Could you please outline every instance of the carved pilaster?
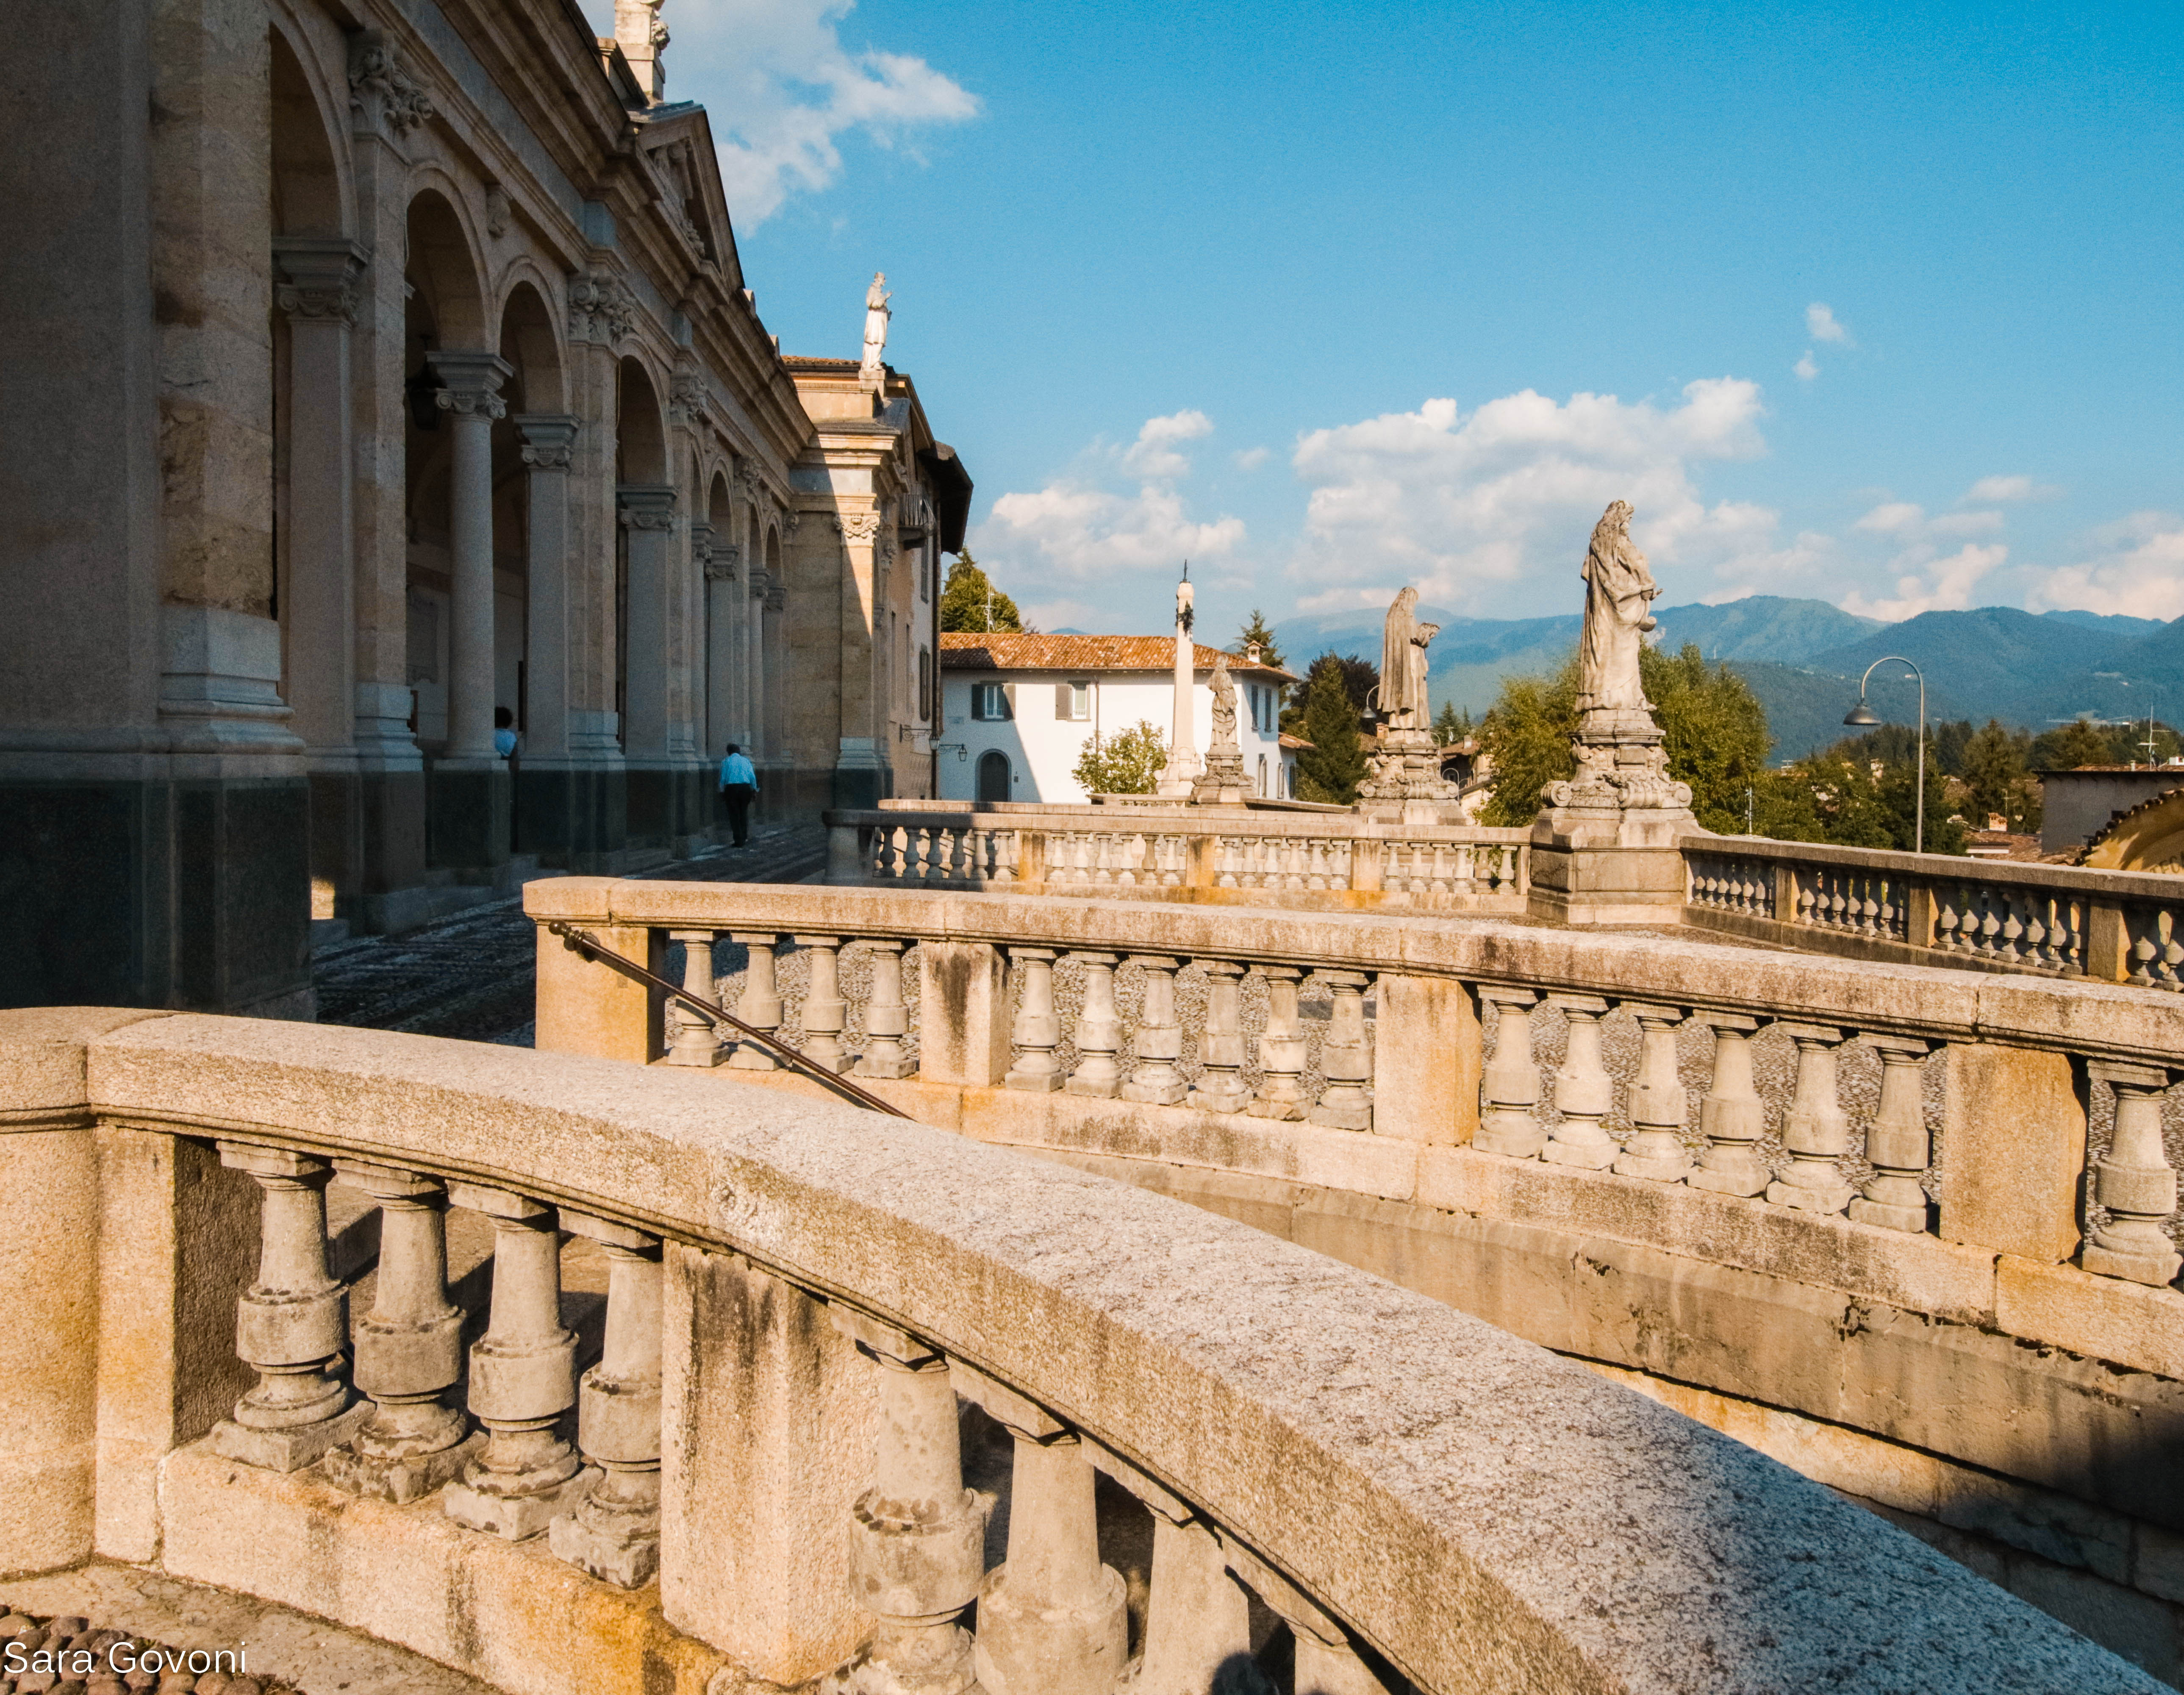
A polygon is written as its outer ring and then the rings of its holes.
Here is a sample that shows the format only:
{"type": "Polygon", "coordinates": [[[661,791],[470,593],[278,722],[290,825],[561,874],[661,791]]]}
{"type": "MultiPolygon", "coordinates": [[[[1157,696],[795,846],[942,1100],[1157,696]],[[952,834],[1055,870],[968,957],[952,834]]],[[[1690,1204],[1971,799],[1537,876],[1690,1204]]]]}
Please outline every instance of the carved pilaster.
{"type": "Polygon", "coordinates": [[[676,490],[670,486],[624,484],[616,488],[620,522],[632,531],[663,532],[671,530],[675,522],[676,490]]]}
{"type": "Polygon", "coordinates": [[[357,130],[399,140],[434,114],[436,107],[421,84],[403,68],[396,52],[380,31],[363,30],[352,37],[349,55],[350,107],[357,130]]]}

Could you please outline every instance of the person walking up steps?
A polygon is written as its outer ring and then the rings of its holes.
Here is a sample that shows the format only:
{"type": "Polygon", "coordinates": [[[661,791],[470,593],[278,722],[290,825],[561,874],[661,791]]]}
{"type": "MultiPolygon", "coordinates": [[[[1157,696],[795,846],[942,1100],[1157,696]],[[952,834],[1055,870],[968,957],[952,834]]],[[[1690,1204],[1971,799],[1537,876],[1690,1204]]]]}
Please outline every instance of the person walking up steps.
{"type": "Polygon", "coordinates": [[[719,789],[728,811],[733,846],[741,847],[749,844],[749,813],[758,792],[755,770],[735,743],[728,743],[720,767],[719,789]]]}

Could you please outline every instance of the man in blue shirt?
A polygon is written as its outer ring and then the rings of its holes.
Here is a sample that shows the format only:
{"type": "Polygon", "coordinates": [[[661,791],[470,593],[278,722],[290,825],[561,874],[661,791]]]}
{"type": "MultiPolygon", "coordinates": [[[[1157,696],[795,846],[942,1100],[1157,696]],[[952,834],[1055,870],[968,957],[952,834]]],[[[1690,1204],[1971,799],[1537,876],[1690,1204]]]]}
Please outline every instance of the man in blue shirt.
{"type": "Polygon", "coordinates": [[[734,846],[740,847],[749,844],[749,811],[758,793],[755,770],[735,743],[727,744],[719,773],[719,789],[728,811],[734,846]]]}

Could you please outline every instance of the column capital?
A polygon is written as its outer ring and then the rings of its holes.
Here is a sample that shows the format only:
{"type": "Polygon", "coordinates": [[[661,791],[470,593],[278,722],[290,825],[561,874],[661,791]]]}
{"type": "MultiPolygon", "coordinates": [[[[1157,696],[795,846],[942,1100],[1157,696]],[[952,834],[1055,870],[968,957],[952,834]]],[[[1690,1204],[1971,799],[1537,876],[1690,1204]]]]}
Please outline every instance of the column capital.
{"type": "Polygon", "coordinates": [[[741,549],[737,544],[712,541],[709,545],[705,562],[706,577],[710,580],[732,581],[735,576],[741,557],[741,549]]]}
{"type": "Polygon", "coordinates": [[[360,30],[351,40],[348,68],[351,109],[359,130],[402,137],[434,114],[435,106],[421,84],[403,68],[397,53],[381,31],[360,30]]]}
{"type": "Polygon", "coordinates": [[[574,415],[522,414],[512,415],[510,421],[519,431],[523,444],[521,454],[524,463],[538,471],[568,471],[571,463],[572,443],[582,427],[582,420],[574,415]]]}
{"type": "Polygon", "coordinates": [[[620,484],[616,488],[616,499],[621,524],[632,530],[668,530],[673,527],[677,493],[672,485],[620,484]]]}
{"type": "Polygon", "coordinates": [[[505,402],[497,391],[514,368],[493,354],[461,350],[435,350],[426,354],[428,364],[441,385],[436,399],[440,409],[463,416],[482,416],[490,421],[505,416],[505,402]]]}
{"type": "Polygon", "coordinates": [[[277,306],[293,321],[354,324],[359,296],[358,282],[368,262],[368,253],[360,245],[345,238],[275,237],[272,246],[276,265],[281,279],[275,287],[277,306]]]}

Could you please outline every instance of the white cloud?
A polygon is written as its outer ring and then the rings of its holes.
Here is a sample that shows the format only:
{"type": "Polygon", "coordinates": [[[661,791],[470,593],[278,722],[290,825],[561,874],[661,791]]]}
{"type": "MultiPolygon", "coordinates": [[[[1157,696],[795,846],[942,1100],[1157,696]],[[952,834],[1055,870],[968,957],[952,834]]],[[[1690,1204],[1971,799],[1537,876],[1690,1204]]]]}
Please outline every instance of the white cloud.
{"type": "Polygon", "coordinates": [[[1854,527],[1860,530],[1886,533],[1893,533],[1914,529],[1924,522],[1924,508],[1910,502],[1886,502],[1875,507],[1858,520],[1854,527]]]}
{"type": "Polygon", "coordinates": [[[1271,450],[1263,445],[1238,451],[1233,456],[1233,461],[1238,468],[1246,471],[1255,470],[1265,463],[1271,455],[1271,450]]]}
{"type": "MultiPolygon", "coordinates": [[[[924,127],[967,121],[981,110],[978,98],[920,57],[844,44],[840,33],[853,0],[675,0],[666,14],[674,36],[664,59],[670,98],[700,100],[707,106],[716,137],[726,197],[739,228],[760,225],[795,193],[821,191],[836,181],[844,168],[839,141],[853,131],[883,148],[901,147],[924,127]]],[[[592,11],[611,13],[610,0],[587,0],[592,11]]]]}
{"type": "Polygon", "coordinates": [[[1609,500],[1628,499],[1638,510],[1634,532],[1659,566],[1708,569],[1714,580],[1669,589],[1679,599],[1783,566],[1786,556],[1773,550],[1776,515],[1755,505],[1702,501],[1690,475],[1693,460],[1755,457],[1763,453],[1759,386],[1742,378],[1695,381],[1669,409],[1581,392],[1563,404],[1529,390],[1490,401],[1465,415],[1452,399],[1428,399],[1417,410],[1305,433],[1291,456],[1295,474],[1311,488],[1305,530],[1290,575],[1317,587],[1306,606],[1363,605],[1390,583],[1417,583],[1426,599],[1457,608],[1479,603],[1481,589],[1544,570],[1576,573],[1591,528],[1609,500]]]}
{"type": "Polygon", "coordinates": [[[1903,544],[1925,543],[1933,538],[1995,533],[2005,527],[2002,514],[1992,510],[1976,510],[1930,516],[1916,503],[1888,500],[1875,506],[1855,521],[1854,529],[1889,536],[1903,544]]]}
{"type": "Polygon", "coordinates": [[[1999,475],[1982,477],[1975,482],[1962,498],[1964,502],[2012,502],[2059,498],[2064,491],[2058,486],[2036,483],[2031,477],[2024,475],[1999,475]]]}
{"type": "Polygon", "coordinates": [[[2184,516],[2145,510],[2095,531],[2091,538],[2095,552],[2086,561],[2053,570],[2034,588],[2027,601],[2033,609],[2066,608],[2170,620],[2184,615],[2184,516]]]}
{"type": "Polygon", "coordinates": [[[1019,610],[1026,621],[1045,633],[1051,633],[1063,628],[1098,629],[1105,615],[1090,603],[1065,598],[1019,605],[1019,610]]]}
{"type": "Polygon", "coordinates": [[[1191,408],[1171,415],[1149,419],[1140,428],[1135,442],[1121,457],[1124,469],[1140,477],[1171,481],[1189,474],[1191,461],[1174,449],[1174,443],[1201,438],[1212,433],[1214,425],[1205,413],[1191,408]]]}
{"type": "Polygon", "coordinates": [[[1809,382],[1818,376],[1820,369],[1814,357],[1813,351],[1808,348],[1792,368],[1794,374],[1802,380],[1809,382]]]}
{"type": "Polygon", "coordinates": [[[1825,304],[1815,302],[1808,306],[1805,315],[1808,335],[1815,342],[1836,343],[1854,346],[1846,326],[1837,321],[1831,309],[1825,304]]]}
{"type": "Polygon", "coordinates": [[[1970,606],[1973,590],[1980,580],[2005,560],[2009,550],[2006,545],[1967,544],[1956,553],[1945,558],[1934,558],[1935,549],[1921,547],[1900,558],[1897,564],[1914,563],[1914,568],[1899,576],[1895,583],[1898,599],[1870,599],[1857,590],[1847,594],[1839,603],[1845,611],[1895,622],[1935,610],[1959,610],[1970,606]]]}

